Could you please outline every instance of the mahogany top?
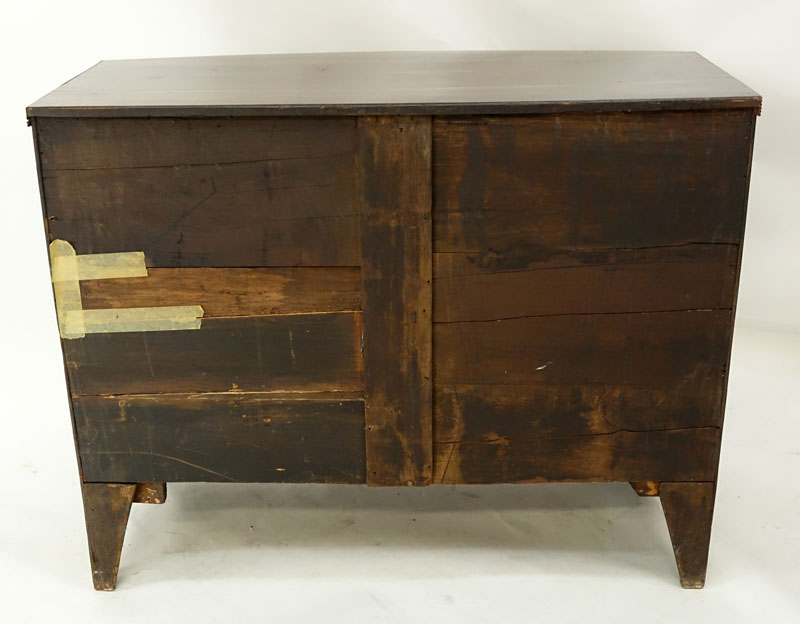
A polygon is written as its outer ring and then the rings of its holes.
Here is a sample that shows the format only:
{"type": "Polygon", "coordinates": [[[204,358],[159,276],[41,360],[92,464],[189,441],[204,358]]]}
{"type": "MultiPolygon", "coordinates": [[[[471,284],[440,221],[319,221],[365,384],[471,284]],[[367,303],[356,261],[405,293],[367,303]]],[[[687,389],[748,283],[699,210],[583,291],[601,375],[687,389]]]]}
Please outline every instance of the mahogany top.
{"type": "Polygon", "coordinates": [[[447,114],[511,114],[571,111],[679,110],[721,108],[760,108],[761,96],[695,52],[441,51],[258,55],[102,61],[45,96],[27,109],[28,116],[134,117],[141,116],[320,115],[447,114]]]}

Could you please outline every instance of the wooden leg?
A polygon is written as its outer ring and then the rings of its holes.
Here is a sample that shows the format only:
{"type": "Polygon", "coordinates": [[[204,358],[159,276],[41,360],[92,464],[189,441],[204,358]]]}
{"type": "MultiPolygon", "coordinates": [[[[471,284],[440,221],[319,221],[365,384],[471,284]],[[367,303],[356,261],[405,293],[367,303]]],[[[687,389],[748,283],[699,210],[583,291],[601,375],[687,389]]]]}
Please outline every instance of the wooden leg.
{"type": "Polygon", "coordinates": [[[82,488],[83,500],[94,586],[96,590],[110,591],[115,588],[122,546],[130,510],[137,488],[136,484],[94,483],[83,483],[82,488]]]}
{"type": "Polygon", "coordinates": [[[681,483],[661,483],[660,496],[671,539],[682,586],[686,588],[700,588],[704,586],[710,539],[715,490],[715,484],[711,482],[685,482],[681,483]]]}
{"type": "Polygon", "coordinates": [[[640,496],[659,496],[660,483],[651,481],[637,481],[635,482],[629,482],[634,491],[640,496]]]}
{"type": "Polygon", "coordinates": [[[166,502],[167,492],[166,483],[142,483],[137,484],[133,502],[135,503],[156,504],[162,504],[166,502]]]}

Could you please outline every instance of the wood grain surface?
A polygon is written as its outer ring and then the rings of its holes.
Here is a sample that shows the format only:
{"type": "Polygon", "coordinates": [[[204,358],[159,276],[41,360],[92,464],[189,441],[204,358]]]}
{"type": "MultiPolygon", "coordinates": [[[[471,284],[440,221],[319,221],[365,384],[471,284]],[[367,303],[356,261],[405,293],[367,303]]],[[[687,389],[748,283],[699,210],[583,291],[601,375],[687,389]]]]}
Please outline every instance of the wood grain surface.
{"type": "Polygon", "coordinates": [[[487,321],[549,315],[654,312],[689,310],[719,310],[732,308],[739,248],[733,244],[704,244],[690,243],[666,248],[632,249],[600,249],[593,251],[560,250],[552,257],[538,261],[534,260],[521,267],[507,269],[491,266],[482,266],[480,253],[434,253],[434,322],[487,321]]]}
{"type": "Polygon", "coordinates": [[[581,263],[592,264],[595,254],[606,249],[664,247],[697,243],[740,243],[742,234],[742,200],[745,195],[752,130],[752,110],[730,111],[548,115],[527,117],[441,118],[434,122],[434,236],[436,252],[469,252],[481,268],[501,270],[522,269],[565,255],[581,263]]]}
{"type": "Polygon", "coordinates": [[[147,277],[117,279],[87,280],[80,283],[83,309],[183,305],[202,305],[205,318],[355,311],[359,311],[361,306],[361,281],[359,267],[244,268],[149,268],[147,277]]]}
{"type": "Polygon", "coordinates": [[[115,590],[123,543],[131,507],[137,486],[131,483],[82,483],[81,486],[93,584],[96,590],[108,591],[115,590]]]}
{"type": "Polygon", "coordinates": [[[143,250],[148,267],[358,266],[360,262],[359,227],[355,182],[355,119],[230,119],[208,120],[155,119],[39,119],[43,186],[50,237],[68,240],[79,254],[143,250]]]}
{"type": "Polygon", "coordinates": [[[436,480],[454,483],[499,480],[619,479],[641,481],[710,479],[716,467],[743,230],[744,204],[753,128],[753,111],[696,111],[677,113],[578,114],[525,117],[437,118],[434,123],[434,432],[436,480]]]}
{"type": "Polygon", "coordinates": [[[715,482],[684,483],[662,483],[659,494],[669,531],[681,583],[684,588],[698,589],[704,587],[709,550],[716,486],[715,482]]]}
{"type": "Polygon", "coordinates": [[[212,393],[208,394],[166,394],[110,397],[76,397],[74,403],[81,461],[85,479],[92,481],[225,481],[363,483],[365,479],[364,408],[359,394],[332,393],[212,393]]]}
{"type": "Polygon", "coordinates": [[[715,473],[719,451],[720,429],[712,427],[686,429],[643,431],[620,430],[604,434],[534,438],[490,438],[468,442],[434,443],[435,451],[434,482],[453,484],[510,483],[556,481],[616,481],[639,480],[661,481],[673,479],[692,480],[710,479],[715,473]]]}
{"type": "Polygon", "coordinates": [[[128,394],[167,392],[208,392],[242,390],[360,391],[363,387],[361,351],[360,313],[330,313],[233,318],[203,319],[200,330],[101,334],[89,334],[83,339],[62,341],[73,395],[128,394]]]}
{"type": "Polygon", "coordinates": [[[422,117],[394,118],[359,118],[359,166],[361,202],[362,272],[364,335],[364,360],[367,460],[367,484],[372,485],[425,485],[430,482],[432,466],[432,388],[431,319],[432,315],[431,166],[431,119],[422,117]]]}
{"type": "Polygon", "coordinates": [[[28,108],[28,116],[228,116],[301,115],[542,113],[567,110],[645,110],[760,107],[759,95],[695,52],[590,51],[405,51],[231,56],[103,61],[66,83],[28,108]]]}

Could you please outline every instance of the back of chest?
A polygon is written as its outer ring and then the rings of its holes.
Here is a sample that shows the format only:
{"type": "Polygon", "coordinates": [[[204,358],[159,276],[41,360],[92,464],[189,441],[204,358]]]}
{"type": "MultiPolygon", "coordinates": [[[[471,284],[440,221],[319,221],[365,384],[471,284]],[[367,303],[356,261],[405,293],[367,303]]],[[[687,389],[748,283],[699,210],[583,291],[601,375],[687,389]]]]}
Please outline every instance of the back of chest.
{"type": "MultiPolygon", "coordinates": [[[[85,495],[133,501],[138,484],[190,481],[304,482],[409,485],[551,481],[632,481],[640,492],[661,493],[678,553],[685,517],[710,530],[742,240],[756,104],[738,101],[727,106],[658,104],[643,106],[596,104],[526,107],[421,105],[405,114],[371,108],[290,114],[181,111],[177,114],[37,115],[34,119],[54,287],[85,495]]],[[[686,585],[702,584],[707,546],[701,538],[696,554],[679,564],[686,585]]],[[[110,573],[101,571],[96,583],[114,586],[110,573]]]]}

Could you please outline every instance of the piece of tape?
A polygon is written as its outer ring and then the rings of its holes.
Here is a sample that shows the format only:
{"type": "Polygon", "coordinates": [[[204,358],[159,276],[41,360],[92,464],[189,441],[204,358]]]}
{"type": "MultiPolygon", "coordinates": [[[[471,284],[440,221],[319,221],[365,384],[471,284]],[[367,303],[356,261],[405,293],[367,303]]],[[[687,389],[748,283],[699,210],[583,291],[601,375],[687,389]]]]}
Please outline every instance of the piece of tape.
{"type": "MultiPolygon", "coordinates": [[[[204,312],[202,307],[198,305],[192,306],[172,306],[110,309],[81,310],[82,322],[86,333],[103,333],[149,331],[166,331],[199,329],[204,312]]],[[[68,315],[75,314],[69,311],[68,315]]]]}
{"type": "Polygon", "coordinates": [[[144,252],[132,252],[77,255],[71,244],[66,241],[56,239],[50,245],[51,268],[60,336],[67,339],[83,338],[87,333],[100,333],[189,330],[199,329],[204,311],[200,305],[83,310],[79,284],[80,280],[122,278],[147,276],[144,252]]]}
{"type": "Polygon", "coordinates": [[[100,279],[139,277],[144,277],[148,275],[143,252],[131,252],[76,255],[74,250],[70,244],[62,240],[54,240],[51,244],[51,269],[53,282],[100,279]]]}
{"type": "Polygon", "coordinates": [[[82,311],[82,305],[78,274],[76,255],[74,248],[67,242],[62,240],[54,240],[49,246],[53,284],[60,335],[64,338],[81,338],[85,336],[81,315],[71,315],[71,313],[82,311]]]}

